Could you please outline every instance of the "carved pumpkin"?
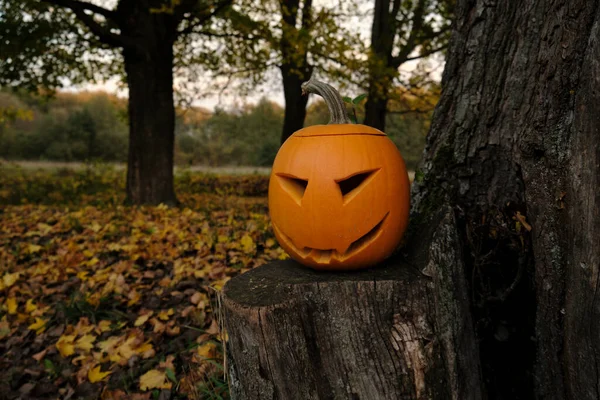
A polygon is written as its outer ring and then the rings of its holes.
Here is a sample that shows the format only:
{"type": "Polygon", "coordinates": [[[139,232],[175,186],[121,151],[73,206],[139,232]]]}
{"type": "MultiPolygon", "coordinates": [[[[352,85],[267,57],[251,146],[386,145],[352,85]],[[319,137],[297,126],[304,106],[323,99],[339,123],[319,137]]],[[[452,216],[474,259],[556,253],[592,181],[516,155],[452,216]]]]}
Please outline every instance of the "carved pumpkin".
{"type": "Polygon", "coordinates": [[[292,258],[305,265],[315,269],[332,270],[358,269],[374,265],[388,257],[398,245],[408,224],[410,183],[404,162],[394,143],[382,131],[363,125],[349,123],[343,101],[335,89],[321,82],[310,81],[303,84],[303,91],[319,94],[325,98],[332,116],[329,124],[308,127],[295,132],[281,147],[274,161],[269,186],[269,209],[275,235],[280,244],[292,258]]]}

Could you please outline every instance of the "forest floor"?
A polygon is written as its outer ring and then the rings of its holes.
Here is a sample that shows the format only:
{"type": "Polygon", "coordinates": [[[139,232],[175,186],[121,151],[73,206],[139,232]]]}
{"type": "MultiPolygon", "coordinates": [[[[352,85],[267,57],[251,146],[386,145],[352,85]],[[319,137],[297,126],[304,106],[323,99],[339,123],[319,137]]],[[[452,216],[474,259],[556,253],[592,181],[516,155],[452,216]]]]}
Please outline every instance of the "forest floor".
{"type": "Polygon", "coordinates": [[[180,208],[123,206],[125,178],[122,169],[104,166],[100,168],[19,168],[0,164],[0,371],[0,398],[123,399],[219,399],[228,397],[223,361],[223,339],[219,323],[218,293],[228,279],[268,261],[286,257],[270,232],[266,198],[268,181],[267,175],[215,176],[184,171],[176,176],[176,191],[182,204],[180,208]]]}

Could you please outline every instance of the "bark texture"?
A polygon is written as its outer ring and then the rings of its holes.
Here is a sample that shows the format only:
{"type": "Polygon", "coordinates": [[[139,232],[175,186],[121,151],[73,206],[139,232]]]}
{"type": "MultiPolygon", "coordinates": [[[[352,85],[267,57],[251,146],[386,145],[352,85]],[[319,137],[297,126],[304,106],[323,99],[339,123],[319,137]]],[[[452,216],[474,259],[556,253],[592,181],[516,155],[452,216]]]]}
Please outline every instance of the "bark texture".
{"type": "Polygon", "coordinates": [[[280,261],[265,265],[231,280],[224,289],[223,300],[226,327],[229,335],[228,350],[231,394],[234,399],[481,399],[479,367],[461,261],[462,257],[453,213],[448,211],[421,236],[428,245],[429,251],[413,255],[408,263],[395,260],[375,269],[350,273],[325,273],[312,271],[292,261],[280,261]]]}
{"type": "Polygon", "coordinates": [[[600,300],[598,296],[600,236],[600,174],[600,1],[567,1],[540,0],[512,1],[462,0],[458,2],[457,18],[443,79],[443,94],[435,112],[417,184],[413,186],[413,223],[427,215],[442,202],[450,203],[457,211],[465,248],[465,267],[480,348],[482,370],[488,398],[600,399],[600,300]]]}
{"type": "Polygon", "coordinates": [[[124,34],[135,39],[134,43],[124,47],[123,54],[129,92],[128,104],[129,120],[129,148],[126,191],[128,202],[136,204],[158,204],[163,203],[174,206],[177,202],[173,185],[174,140],[175,118],[173,91],[173,45],[177,37],[177,21],[168,13],[152,13],[149,4],[130,5],[127,11],[120,11],[129,15],[130,22],[124,29],[124,34]]]}
{"type": "Polygon", "coordinates": [[[312,0],[306,0],[301,4],[300,0],[280,0],[282,32],[280,47],[282,58],[281,70],[285,101],[284,120],[281,137],[281,144],[296,131],[303,128],[306,115],[306,107],[308,100],[308,96],[303,96],[301,84],[312,77],[313,67],[308,61],[308,43],[311,39],[309,32],[312,27],[312,0]]]}

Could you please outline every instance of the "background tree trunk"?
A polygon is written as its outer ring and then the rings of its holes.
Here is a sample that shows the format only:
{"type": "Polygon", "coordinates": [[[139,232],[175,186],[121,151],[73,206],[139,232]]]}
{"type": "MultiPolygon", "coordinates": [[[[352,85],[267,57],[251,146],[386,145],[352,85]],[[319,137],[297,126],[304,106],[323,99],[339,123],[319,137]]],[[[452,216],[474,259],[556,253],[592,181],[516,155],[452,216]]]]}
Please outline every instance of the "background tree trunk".
{"type": "MultiPolygon", "coordinates": [[[[391,65],[391,59],[396,31],[394,24],[395,15],[391,15],[390,4],[390,0],[376,0],[375,2],[371,34],[371,39],[369,59],[369,71],[368,94],[367,101],[365,105],[365,115],[364,124],[385,132],[385,121],[387,109],[388,95],[390,89],[397,72],[391,65]]],[[[394,0],[395,3],[401,0],[394,0]]]]}
{"type": "Polygon", "coordinates": [[[305,76],[299,77],[291,68],[286,66],[281,68],[284,90],[285,106],[283,128],[281,138],[281,144],[296,131],[303,128],[306,115],[306,107],[308,100],[308,95],[302,95],[301,83],[310,79],[310,75],[306,78],[305,76]]]}
{"type": "Polygon", "coordinates": [[[488,398],[600,399],[600,299],[597,295],[600,251],[600,194],[598,190],[600,157],[600,9],[598,1],[557,2],[546,0],[510,1],[496,2],[461,0],[458,4],[458,16],[444,73],[442,96],[434,115],[419,179],[413,187],[413,227],[442,203],[450,203],[456,210],[465,249],[465,272],[471,292],[472,310],[480,346],[481,365],[488,398]]]}
{"type": "Polygon", "coordinates": [[[305,0],[300,11],[300,0],[280,0],[280,5],[282,29],[282,34],[280,42],[280,49],[282,56],[282,63],[280,67],[283,83],[285,103],[284,121],[281,138],[281,144],[297,130],[303,128],[306,115],[306,107],[308,100],[308,96],[302,96],[301,84],[312,77],[313,68],[308,62],[308,53],[312,20],[312,0],[305,0]]]}
{"type": "Polygon", "coordinates": [[[149,8],[141,7],[140,15],[136,17],[136,25],[132,28],[137,35],[127,32],[130,36],[139,38],[135,47],[125,47],[123,53],[129,91],[128,105],[130,130],[127,182],[127,201],[137,204],[177,204],[173,184],[173,171],[175,115],[173,93],[173,45],[176,25],[170,21],[168,15],[160,14],[151,14],[149,8]]]}

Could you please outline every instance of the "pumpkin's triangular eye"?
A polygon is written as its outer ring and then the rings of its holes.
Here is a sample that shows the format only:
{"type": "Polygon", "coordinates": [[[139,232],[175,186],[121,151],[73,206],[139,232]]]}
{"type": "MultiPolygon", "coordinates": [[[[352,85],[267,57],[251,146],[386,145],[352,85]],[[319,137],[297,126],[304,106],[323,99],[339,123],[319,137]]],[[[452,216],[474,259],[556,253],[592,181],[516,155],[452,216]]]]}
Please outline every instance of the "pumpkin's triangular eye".
{"type": "Polygon", "coordinates": [[[299,204],[300,204],[305,192],[306,188],[308,184],[308,181],[288,174],[278,173],[276,175],[280,182],[284,190],[289,193],[294,200],[299,204]]]}
{"type": "Polygon", "coordinates": [[[338,185],[342,194],[342,196],[346,201],[348,197],[355,195],[365,182],[377,172],[379,168],[371,170],[362,172],[343,179],[336,182],[338,185]]]}

